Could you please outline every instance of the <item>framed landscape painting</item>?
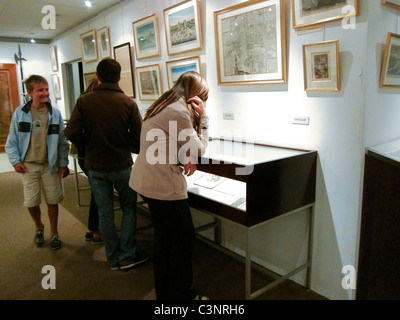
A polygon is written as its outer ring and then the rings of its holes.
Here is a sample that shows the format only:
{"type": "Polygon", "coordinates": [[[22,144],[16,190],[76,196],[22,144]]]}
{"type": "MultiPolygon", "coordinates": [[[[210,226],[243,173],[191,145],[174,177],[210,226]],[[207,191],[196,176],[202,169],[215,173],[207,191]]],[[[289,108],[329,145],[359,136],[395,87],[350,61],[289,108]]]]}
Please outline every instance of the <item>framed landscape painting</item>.
{"type": "Polygon", "coordinates": [[[139,94],[139,99],[145,101],[153,101],[157,99],[162,93],[162,88],[160,64],[151,65],[136,68],[139,94]]]}
{"type": "Polygon", "coordinates": [[[202,49],[202,35],[200,14],[199,5],[197,0],[189,0],[174,5],[168,8],[164,9],[164,22],[167,44],[168,55],[171,55],[194,50],[202,49]]]}
{"type": "Polygon", "coordinates": [[[400,88],[400,34],[388,33],[387,38],[382,64],[380,80],[379,88],[388,87],[400,88]]]}
{"type": "Polygon", "coordinates": [[[97,44],[96,33],[94,29],[92,29],[88,31],[87,32],[80,35],[80,40],[82,59],[85,63],[94,61],[98,59],[97,44]]]}
{"type": "Polygon", "coordinates": [[[139,59],[147,58],[161,55],[160,47],[159,28],[157,16],[158,15],[154,14],[150,16],[143,18],[132,23],[135,46],[136,58],[139,59]]]}
{"type": "Polygon", "coordinates": [[[200,56],[193,56],[195,57],[184,58],[166,62],[167,74],[169,89],[171,89],[176,82],[180,75],[188,71],[194,71],[202,74],[200,56]]]}
{"type": "Polygon", "coordinates": [[[105,26],[97,31],[97,35],[99,43],[99,47],[100,59],[111,57],[111,52],[110,41],[109,30],[107,26],[105,26]]]}
{"type": "Polygon", "coordinates": [[[400,0],[381,0],[381,2],[382,4],[396,9],[400,9],[400,0]]]}
{"type": "Polygon", "coordinates": [[[340,91],[341,80],[340,73],[340,59],[339,40],[332,41],[328,41],[312,44],[303,45],[304,76],[304,85],[306,91],[340,91]]]}

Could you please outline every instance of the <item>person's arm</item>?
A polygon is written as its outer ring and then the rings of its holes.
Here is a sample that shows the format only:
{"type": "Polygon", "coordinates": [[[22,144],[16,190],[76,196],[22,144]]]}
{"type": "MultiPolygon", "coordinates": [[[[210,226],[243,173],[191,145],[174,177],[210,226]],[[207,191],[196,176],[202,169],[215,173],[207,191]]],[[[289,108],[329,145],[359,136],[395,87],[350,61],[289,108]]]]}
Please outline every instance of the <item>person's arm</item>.
{"type": "Polygon", "coordinates": [[[58,147],[58,151],[59,163],[60,167],[59,169],[60,177],[64,178],[68,176],[69,174],[69,170],[68,165],[69,161],[68,156],[70,147],[68,142],[64,134],[65,129],[63,120],[60,114],[59,126],[60,130],[59,132],[58,147]]]}
{"type": "Polygon", "coordinates": [[[133,107],[133,111],[131,117],[131,123],[129,131],[131,144],[131,153],[133,153],[138,154],[140,150],[140,136],[142,124],[143,120],[138,107],[136,103],[134,103],[133,107]]]}
{"type": "Polygon", "coordinates": [[[64,131],[64,136],[78,147],[82,147],[84,144],[83,121],[82,113],[81,109],[80,100],[78,97],[78,99],[72,113],[70,118],[64,131]]]}
{"type": "Polygon", "coordinates": [[[26,169],[22,163],[22,159],[20,157],[21,152],[20,152],[18,140],[18,125],[17,112],[14,112],[10,125],[9,131],[5,146],[5,150],[9,159],[9,161],[14,168],[15,171],[21,173],[26,172],[26,169]]]}

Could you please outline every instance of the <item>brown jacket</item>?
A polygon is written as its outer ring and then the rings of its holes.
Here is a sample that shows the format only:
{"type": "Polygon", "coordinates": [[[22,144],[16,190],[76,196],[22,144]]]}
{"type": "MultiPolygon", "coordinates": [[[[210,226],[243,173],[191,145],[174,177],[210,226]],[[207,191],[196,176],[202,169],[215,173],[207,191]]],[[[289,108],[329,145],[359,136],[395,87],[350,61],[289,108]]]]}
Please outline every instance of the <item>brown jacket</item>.
{"type": "Polygon", "coordinates": [[[86,169],[96,171],[118,171],[129,168],[133,163],[131,153],[139,152],[140,134],[142,123],[142,118],[136,103],[133,99],[125,95],[117,84],[104,83],[97,86],[93,91],[80,96],[77,101],[69,121],[65,130],[65,134],[70,141],[80,147],[84,147],[85,153],[85,165],[86,169]]]}
{"type": "Polygon", "coordinates": [[[149,198],[161,200],[181,200],[187,198],[187,185],[183,170],[179,163],[179,159],[184,160],[180,157],[188,152],[197,160],[198,157],[203,155],[208,144],[208,117],[203,115],[200,119],[200,129],[198,134],[193,128],[190,114],[186,106],[185,100],[181,99],[167,107],[155,116],[143,122],[140,141],[141,149],[133,167],[129,184],[134,190],[140,194],[149,198]]]}

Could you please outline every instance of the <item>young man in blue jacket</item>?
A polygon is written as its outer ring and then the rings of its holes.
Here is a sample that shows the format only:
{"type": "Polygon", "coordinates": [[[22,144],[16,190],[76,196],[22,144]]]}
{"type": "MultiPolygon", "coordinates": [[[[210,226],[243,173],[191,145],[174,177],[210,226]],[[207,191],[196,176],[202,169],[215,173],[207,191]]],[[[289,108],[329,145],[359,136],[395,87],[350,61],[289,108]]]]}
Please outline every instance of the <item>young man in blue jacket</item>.
{"type": "Polygon", "coordinates": [[[69,175],[68,158],[69,144],[64,135],[64,125],[61,113],[58,109],[52,107],[49,101],[49,93],[48,82],[44,77],[37,75],[32,75],[24,82],[31,100],[17,108],[13,114],[8,137],[6,142],[5,149],[10,162],[13,166],[15,171],[22,174],[24,197],[24,203],[34,221],[36,227],[34,241],[39,248],[44,242],[44,225],[41,219],[41,211],[40,207],[42,190],[47,204],[50,227],[50,245],[52,249],[58,249],[62,246],[58,233],[58,205],[63,199],[62,179],[69,175]]]}

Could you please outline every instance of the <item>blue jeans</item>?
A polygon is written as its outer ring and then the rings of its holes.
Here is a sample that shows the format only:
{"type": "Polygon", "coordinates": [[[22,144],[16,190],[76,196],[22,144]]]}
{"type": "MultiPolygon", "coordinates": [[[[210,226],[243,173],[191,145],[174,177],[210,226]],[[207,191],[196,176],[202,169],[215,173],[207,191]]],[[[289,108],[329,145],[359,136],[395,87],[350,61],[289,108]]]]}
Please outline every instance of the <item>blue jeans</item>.
{"type": "Polygon", "coordinates": [[[99,210],[99,230],[105,245],[105,252],[109,266],[114,267],[135,257],[136,246],[135,235],[136,227],[137,195],[135,191],[129,187],[129,183],[131,168],[124,169],[126,170],[107,172],[100,172],[88,170],[88,175],[90,184],[94,198],[99,210]],[[122,215],[120,237],[117,233],[114,220],[114,188],[118,193],[122,215]]]}

